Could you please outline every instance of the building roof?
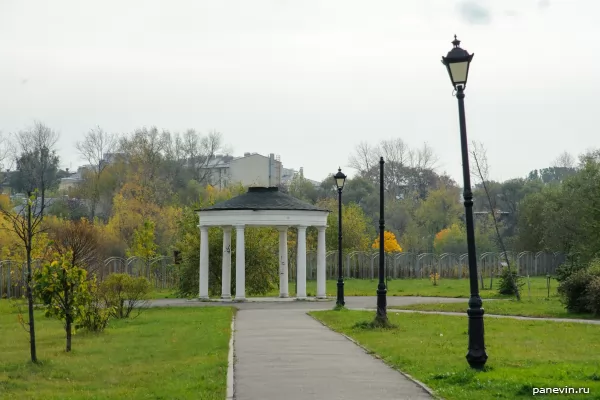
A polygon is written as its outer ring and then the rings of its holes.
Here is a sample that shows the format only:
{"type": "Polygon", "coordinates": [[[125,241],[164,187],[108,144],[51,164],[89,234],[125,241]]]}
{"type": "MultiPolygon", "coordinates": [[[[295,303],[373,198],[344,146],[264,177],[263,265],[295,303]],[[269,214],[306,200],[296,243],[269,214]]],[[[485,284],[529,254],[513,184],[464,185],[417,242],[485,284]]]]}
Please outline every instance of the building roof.
{"type": "Polygon", "coordinates": [[[212,211],[235,210],[289,210],[312,211],[329,211],[304,202],[290,195],[280,192],[277,187],[249,187],[248,192],[233,198],[196,211],[212,211]]]}

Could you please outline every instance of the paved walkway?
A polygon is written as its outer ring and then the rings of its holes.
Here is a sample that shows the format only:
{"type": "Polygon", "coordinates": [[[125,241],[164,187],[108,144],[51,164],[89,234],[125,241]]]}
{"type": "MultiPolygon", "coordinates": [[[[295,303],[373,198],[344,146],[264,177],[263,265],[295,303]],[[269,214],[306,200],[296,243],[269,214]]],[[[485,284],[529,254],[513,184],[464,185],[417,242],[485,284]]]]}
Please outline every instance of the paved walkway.
{"type": "Polygon", "coordinates": [[[238,312],[236,319],[235,348],[235,400],[353,400],[376,399],[380,400],[415,399],[432,399],[426,391],[402,375],[366,353],[343,336],[333,332],[299,310],[250,309],[238,312]]]}
{"type": "MultiPolygon", "coordinates": [[[[151,300],[150,304],[154,307],[179,306],[203,307],[208,306],[217,306],[235,307],[241,310],[258,309],[263,309],[300,310],[304,311],[317,310],[331,310],[335,305],[335,300],[325,301],[298,301],[294,300],[280,301],[276,298],[249,298],[247,302],[202,302],[194,299],[190,300],[184,299],[161,299],[151,300]]],[[[466,310],[468,299],[464,298],[427,297],[407,296],[389,296],[387,299],[387,306],[404,306],[413,304],[436,303],[447,303],[456,302],[465,304],[466,310]]],[[[350,309],[366,309],[375,308],[377,303],[376,296],[345,296],[346,307],[350,309]]]]}
{"type": "MultiPolygon", "coordinates": [[[[335,305],[333,301],[272,301],[276,299],[255,299],[244,303],[191,301],[183,299],[163,299],[151,301],[152,307],[171,306],[196,307],[233,306],[239,309],[236,317],[234,383],[236,400],[362,400],[372,398],[380,400],[395,399],[428,399],[432,398],[423,388],[368,354],[349,340],[325,327],[307,315],[306,311],[330,309],[335,305]]],[[[403,306],[412,304],[433,303],[464,302],[467,309],[467,298],[414,297],[388,297],[388,306],[403,306]]],[[[376,300],[374,296],[357,297],[346,296],[346,308],[373,310],[376,300]]],[[[489,317],[600,324],[597,320],[523,317],[485,314],[489,317]]],[[[388,309],[388,312],[415,312],[462,316],[466,313],[388,309]]]]}

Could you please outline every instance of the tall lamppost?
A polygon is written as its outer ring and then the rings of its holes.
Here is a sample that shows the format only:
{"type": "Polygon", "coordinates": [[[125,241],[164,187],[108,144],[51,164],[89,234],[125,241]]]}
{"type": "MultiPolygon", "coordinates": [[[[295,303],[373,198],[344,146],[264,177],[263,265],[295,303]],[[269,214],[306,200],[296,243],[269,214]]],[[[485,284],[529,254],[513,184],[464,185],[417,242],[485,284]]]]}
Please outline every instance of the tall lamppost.
{"type": "Polygon", "coordinates": [[[345,305],[344,298],[344,286],[342,264],[343,255],[342,254],[342,192],[347,176],[341,172],[341,168],[338,168],[338,172],[333,176],[338,190],[338,271],[337,294],[336,306],[341,307],[345,305]]]}
{"type": "Polygon", "coordinates": [[[376,319],[379,323],[384,325],[388,323],[387,314],[386,284],[384,279],[385,271],[384,235],[385,231],[384,206],[384,159],[382,156],[379,161],[380,167],[380,208],[379,231],[379,280],[377,292],[377,308],[376,319]]]}
{"type": "Polygon", "coordinates": [[[463,197],[464,201],[467,239],[470,288],[469,308],[467,312],[469,321],[468,326],[469,343],[466,358],[471,367],[477,369],[483,368],[488,358],[485,350],[484,337],[484,327],[482,302],[479,292],[477,278],[477,264],[474,229],[473,208],[473,197],[470,180],[469,158],[464,105],[464,91],[467,81],[470,63],[474,54],[470,54],[460,47],[460,43],[455,34],[453,43],[453,47],[446,57],[442,57],[442,62],[446,67],[452,84],[456,91],[456,96],[458,100],[458,104],[461,144],[464,187],[463,197]]]}

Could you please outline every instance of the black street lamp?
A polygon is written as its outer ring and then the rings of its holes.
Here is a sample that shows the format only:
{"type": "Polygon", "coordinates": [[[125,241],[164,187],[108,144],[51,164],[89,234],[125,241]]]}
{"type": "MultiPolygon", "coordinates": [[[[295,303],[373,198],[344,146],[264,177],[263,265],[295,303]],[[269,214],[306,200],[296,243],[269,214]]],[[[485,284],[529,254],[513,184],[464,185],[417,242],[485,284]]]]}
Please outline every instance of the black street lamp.
{"type": "Polygon", "coordinates": [[[384,279],[385,271],[384,235],[385,231],[384,206],[384,159],[382,156],[379,161],[380,167],[380,208],[379,231],[379,279],[377,294],[377,307],[376,320],[381,325],[388,325],[387,313],[386,284],[384,279]]]}
{"type": "Polygon", "coordinates": [[[470,54],[460,47],[460,43],[455,34],[453,43],[453,47],[446,57],[442,57],[442,62],[447,68],[452,84],[455,89],[458,103],[462,157],[464,188],[463,196],[464,200],[467,238],[470,290],[469,308],[467,312],[469,320],[468,327],[469,343],[466,358],[471,367],[477,369],[483,368],[488,358],[485,350],[484,337],[484,311],[479,293],[477,278],[477,265],[475,241],[473,211],[473,195],[470,180],[469,158],[464,105],[464,91],[467,81],[470,63],[474,54],[470,54]]]}
{"type": "Polygon", "coordinates": [[[338,168],[338,172],[333,176],[337,187],[338,193],[338,213],[339,211],[338,220],[338,271],[337,294],[337,299],[336,304],[339,308],[345,305],[344,298],[344,286],[342,266],[342,258],[343,260],[342,251],[342,192],[347,176],[341,172],[341,168],[338,168]]]}

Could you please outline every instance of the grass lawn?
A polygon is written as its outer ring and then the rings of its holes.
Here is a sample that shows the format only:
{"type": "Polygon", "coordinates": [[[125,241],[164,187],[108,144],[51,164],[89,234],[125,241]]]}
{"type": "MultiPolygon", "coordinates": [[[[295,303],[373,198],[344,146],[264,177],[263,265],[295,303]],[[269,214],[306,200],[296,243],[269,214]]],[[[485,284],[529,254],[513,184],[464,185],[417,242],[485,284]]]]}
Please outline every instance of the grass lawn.
{"type": "Polygon", "coordinates": [[[555,398],[568,399],[600,399],[600,357],[599,326],[575,323],[560,323],[544,321],[535,321],[487,319],[485,323],[487,352],[489,357],[485,372],[473,372],[468,366],[465,359],[467,348],[467,318],[426,314],[389,314],[390,321],[400,327],[394,330],[367,330],[353,327],[357,322],[373,320],[374,312],[354,311],[318,311],[310,313],[335,330],[351,337],[395,367],[423,382],[447,400],[528,399],[532,397],[533,387],[575,387],[590,388],[590,394],[538,395],[534,398],[547,399],[555,398]]]}
{"type": "Polygon", "coordinates": [[[175,289],[155,289],[150,293],[151,299],[172,299],[179,298],[182,297],[177,295],[177,290],[175,289]]]}
{"type": "MultiPolygon", "coordinates": [[[[469,279],[443,279],[439,281],[437,286],[433,286],[429,279],[398,279],[388,281],[388,296],[414,296],[437,297],[468,298],[470,294],[469,279]]],[[[376,296],[378,280],[362,279],[347,279],[344,285],[344,292],[346,296],[376,296]]],[[[541,298],[547,296],[546,277],[531,277],[530,281],[531,291],[529,291],[527,283],[522,289],[522,295],[525,299],[531,294],[532,298],[541,298]]],[[[152,291],[152,299],[177,298],[175,289],[157,290],[152,291]]],[[[479,290],[482,298],[508,298],[498,294],[497,289],[497,278],[492,289],[479,290]]],[[[337,280],[327,280],[326,285],[327,296],[335,297],[337,292],[337,280]]],[[[316,281],[307,281],[307,293],[308,297],[316,295],[316,281]]],[[[279,289],[275,287],[272,291],[256,297],[279,297],[279,289]]],[[[296,283],[292,280],[289,284],[289,296],[296,296],[296,283]]],[[[551,296],[557,294],[556,290],[558,283],[552,279],[551,286],[551,296]]],[[[490,283],[488,278],[484,283],[488,288],[490,283]]],[[[232,294],[236,294],[234,288],[232,294]]]]}
{"type": "Polygon", "coordinates": [[[41,399],[45,400],[90,399],[221,399],[225,398],[228,349],[233,309],[220,307],[190,308],[148,309],[134,320],[112,321],[104,334],[79,333],[73,337],[73,349],[70,354],[64,352],[64,330],[60,321],[44,318],[41,311],[36,311],[38,357],[41,362],[38,366],[30,363],[28,337],[17,321],[17,312],[3,299],[0,304],[0,399],[41,399]]]}
{"type": "MultiPolygon", "coordinates": [[[[388,281],[388,296],[415,296],[438,297],[469,298],[470,294],[468,279],[443,279],[439,281],[437,286],[433,286],[429,279],[397,279],[388,281]]],[[[345,279],[344,292],[346,296],[376,296],[378,280],[345,279]]],[[[546,277],[532,277],[530,280],[532,297],[547,297],[546,277]]],[[[481,298],[501,298],[506,297],[497,294],[497,278],[494,282],[494,288],[481,290],[481,298]]],[[[327,296],[335,296],[337,292],[337,280],[328,280],[326,286],[327,296]]],[[[307,281],[307,294],[313,297],[316,293],[316,281],[307,281]]],[[[295,282],[290,282],[289,287],[290,295],[295,295],[296,291],[295,282]]],[[[556,294],[557,282],[552,279],[551,286],[551,295],[556,294]]],[[[527,283],[522,289],[523,298],[530,296],[527,283]]],[[[264,296],[278,296],[279,292],[277,289],[264,296]]],[[[489,278],[484,283],[489,288],[489,278]]]]}
{"type": "MultiPolygon", "coordinates": [[[[514,300],[497,300],[486,302],[484,301],[485,314],[511,315],[535,317],[567,318],[590,319],[597,318],[589,314],[575,314],[567,312],[557,296],[549,299],[543,298],[523,298],[521,302],[514,300]]],[[[406,306],[392,306],[389,308],[428,311],[466,312],[467,304],[453,303],[441,303],[439,304],[421,304],[406,306]]]]}

